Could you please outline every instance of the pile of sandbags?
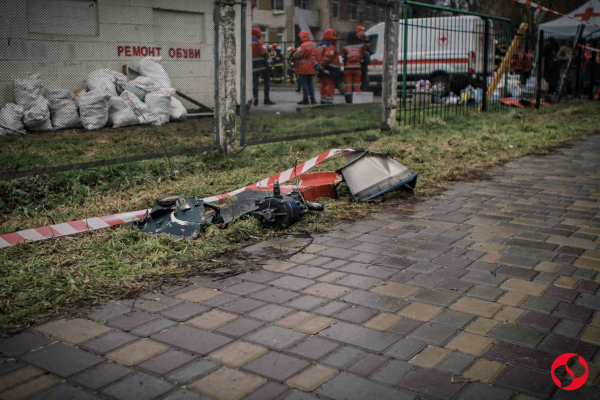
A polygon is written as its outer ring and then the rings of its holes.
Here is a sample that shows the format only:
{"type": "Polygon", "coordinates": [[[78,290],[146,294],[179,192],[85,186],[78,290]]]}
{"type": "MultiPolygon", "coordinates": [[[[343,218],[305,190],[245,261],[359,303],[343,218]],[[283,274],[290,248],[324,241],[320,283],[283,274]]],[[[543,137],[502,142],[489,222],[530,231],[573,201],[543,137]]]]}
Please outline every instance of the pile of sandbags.
{"type": "Polygon", "coordinates": [[[81,92],[76,97],[73,91],[64,89],[44,90],[39,73],[29,75],[25,78],[14,80],[15,103],[8,103],[0,111],[0,135],[24,133],[25,128],[29,131],[42,131],[83,127],[89,130],[100,129],[108,125],[118,127],[141,124],[151,124],[160,125],[173,121],[181,121],[187,119],[187,110],[176,97],[168,75],[160,63],[161,57],[146,57],[140,61],[140,76],[128,82],[126,75],[107,69],[101,69],[89,72],[87,82],[87,92],[81,92]]]}

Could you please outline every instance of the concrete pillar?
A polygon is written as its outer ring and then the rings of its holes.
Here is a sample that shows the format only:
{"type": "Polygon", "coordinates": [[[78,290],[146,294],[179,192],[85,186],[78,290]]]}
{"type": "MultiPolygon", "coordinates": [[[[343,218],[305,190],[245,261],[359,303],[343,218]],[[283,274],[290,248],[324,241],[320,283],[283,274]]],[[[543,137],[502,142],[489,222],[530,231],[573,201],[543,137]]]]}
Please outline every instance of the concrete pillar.
{"type": "Polygon", "coordinates": [[[216,134],[219,139],[219,150],[228,154],[235,154],[237,141],[236,136],[236,51],[235,24],[235,9],[233,5],[215,3],[216,22],[218,27],[217,36],[216,54],[218,69],[214,72],[217,76],[216,101],[215,107],[217,120],[215,125],[217,130],[216,134]]]}
{"type": "Polygon", "coordinates": [[[399,10],[398,1],[392,1],[388,7],[384,31],[384,47],[382,89],[382,130],[391,130],[395,129],[397,123],[396,118],[397,110],[398,62],[399,17],[399,10]]]}

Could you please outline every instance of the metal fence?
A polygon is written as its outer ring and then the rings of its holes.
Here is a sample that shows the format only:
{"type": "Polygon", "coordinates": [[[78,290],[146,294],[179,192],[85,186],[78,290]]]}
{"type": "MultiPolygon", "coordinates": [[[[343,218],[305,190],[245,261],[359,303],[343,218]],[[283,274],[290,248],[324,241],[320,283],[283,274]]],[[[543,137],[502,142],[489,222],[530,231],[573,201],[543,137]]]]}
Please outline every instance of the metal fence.
{"type": "Polygon", "coordinates": [[[71,1],[7,0],[0,3],[0,72],[0,179],[105,165],[194,152],[214,144],[214,120],[211,116],[214,102],[213,1],[183,0],[165,7],[157,5],[164,3],[149,1],[110,3],[93,0],[71,1]],[[161,57],[162,61],[156,64],[139,62],[148,57],[161,57]],[[156,84],[136,78],[141,75],[152,76],[156,84]],[[162,67],[168,79],[161,79],[158,65],[162,67]],[[186,108],[187,120],[182,120],[182,106],[186,108]]]}

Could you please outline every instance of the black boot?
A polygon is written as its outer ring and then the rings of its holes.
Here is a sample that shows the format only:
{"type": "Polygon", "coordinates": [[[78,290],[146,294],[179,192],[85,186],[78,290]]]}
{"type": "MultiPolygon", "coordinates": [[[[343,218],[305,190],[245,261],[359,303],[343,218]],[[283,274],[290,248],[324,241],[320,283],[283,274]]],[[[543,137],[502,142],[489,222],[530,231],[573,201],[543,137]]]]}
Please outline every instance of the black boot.
{"type": "Polygon", "coordinates": [[[276,103],[267,98],[266,100],[265,98],[264,104],[267,105],[275,105],[276,103]]]}
{"type": "Polygon", "coordinates": [[[317,101],[315,99],[311,99],[310,101],[311,105],[313,105],[317,104],[317,101]]]}
{"type": "Polygon", "coordinates": [[[303,101],[296,103],[299,105],[308,105],[310,104],[308,100],[306,99],[302,100],[303,101]]]}
{"type": "Polygon", "coordinates": [[[345,100],[347,104],[351,104],[352,102],[352,94],[346,94],[345,96],[345,100]]]}
{"type": "Polygon", "coordinates": [[[254,106],[258,106],[258,99],[255,99],[254,102],[254,106]]]}

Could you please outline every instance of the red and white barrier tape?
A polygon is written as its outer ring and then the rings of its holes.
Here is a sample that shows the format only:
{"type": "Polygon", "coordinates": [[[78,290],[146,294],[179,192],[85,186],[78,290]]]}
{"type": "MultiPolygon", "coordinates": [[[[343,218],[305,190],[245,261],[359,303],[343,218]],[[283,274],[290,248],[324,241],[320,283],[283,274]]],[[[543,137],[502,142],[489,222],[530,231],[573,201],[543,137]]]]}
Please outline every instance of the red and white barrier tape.
{"type": "Polygon", "coordinates": [[[513,0],[521,4],[524,4],[543,11],[569,18],[570,19],[600,28],[600,26],[591,22],[583,20],[583,17],[580,19],[566,15],[539,5],[531,1],[527,0],[513,0]]]}
{"type": "Polygon", "coordinates": [[[589,51],[594,52],[600,52],[600,49],[593,48],[582,45],[578,45],[581,47],[589,51]]]}
{"type": "MultiPolygon", "coordinates": [[[[142,219],[148,210],[142,210],[80,220],[63,223],[25,230],[17,232],[0,235],[0,248],[10,247],[20,243],[24,243],[44,240],[56,237],[65,236],[88,231],[101,229],[117,225],[142,219]]],[[[275,180],[283,183],[300,175],[306,172],[318,164],[335,155],[345,152],[353,152],[353,149],[332,149],[293,168],[267,178],[256,183],[224,194],[223,194],[202,199],[206,202],[212,202],[227,198],[249,189],[266,188],[272,187],[275,180]]]]}

